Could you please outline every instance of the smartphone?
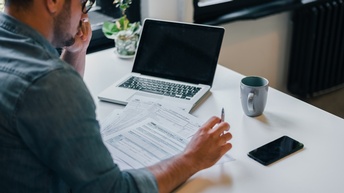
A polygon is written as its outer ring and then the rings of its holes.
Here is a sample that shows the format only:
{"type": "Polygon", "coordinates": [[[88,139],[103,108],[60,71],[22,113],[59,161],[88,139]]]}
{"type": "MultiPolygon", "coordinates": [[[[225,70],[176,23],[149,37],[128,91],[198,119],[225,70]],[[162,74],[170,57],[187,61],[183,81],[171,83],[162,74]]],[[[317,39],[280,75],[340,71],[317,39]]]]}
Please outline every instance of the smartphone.
{"type": "Polygon", "coordinates": [[[304,146],[303,144],[287,136],[283,136],[258,148],[253,150],[248,153],[248,156],[260,163],[266,166],[274,162],[303,148],[304,146]]]}

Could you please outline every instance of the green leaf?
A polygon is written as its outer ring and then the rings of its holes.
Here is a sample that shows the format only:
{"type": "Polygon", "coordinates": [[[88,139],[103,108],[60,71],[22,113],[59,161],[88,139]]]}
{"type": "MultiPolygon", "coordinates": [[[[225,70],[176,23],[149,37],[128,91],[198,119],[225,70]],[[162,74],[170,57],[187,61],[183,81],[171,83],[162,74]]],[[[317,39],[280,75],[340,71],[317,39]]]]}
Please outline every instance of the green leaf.
{"type": "Polygon", "coordinates": [[[131,34],[136,34],[140,33],[140,27],[141,29],[140,22],[130,23],[126,16],[124,16],[113,22],[109,22],[107,21],[103,23],[102,30],[105,36],[110,39],[114,39],[118,34],[119,32],[124,31],[128,31],[130,35],[131,34]]]}
{"type": "Polygon", "coordinates": [[[103,23],[102,30],[103,32],[106,37],[109,38],[113,39],[113,36],[120,31],[122,31],[117,27],[116,23],[106,21],[103,23]]]}

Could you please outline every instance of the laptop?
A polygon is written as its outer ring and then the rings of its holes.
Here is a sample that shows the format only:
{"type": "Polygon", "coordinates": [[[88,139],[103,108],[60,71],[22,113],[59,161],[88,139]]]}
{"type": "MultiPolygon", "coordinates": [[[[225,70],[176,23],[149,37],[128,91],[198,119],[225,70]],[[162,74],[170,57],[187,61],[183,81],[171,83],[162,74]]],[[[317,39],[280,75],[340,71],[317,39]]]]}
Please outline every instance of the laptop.
{"type": "Polygon", "coordinates": [[[132,72],[123,77],[118,81],[101,92],[98,96],[99,100],[125,105],[135,97],[143,97],[168,103],[181,108],[187,111],[191,111],[209,91],[212,86],[224,33],[224,28],[212,26],[189,23],[152,19],[145,19],[133,65],[132,72]]]}

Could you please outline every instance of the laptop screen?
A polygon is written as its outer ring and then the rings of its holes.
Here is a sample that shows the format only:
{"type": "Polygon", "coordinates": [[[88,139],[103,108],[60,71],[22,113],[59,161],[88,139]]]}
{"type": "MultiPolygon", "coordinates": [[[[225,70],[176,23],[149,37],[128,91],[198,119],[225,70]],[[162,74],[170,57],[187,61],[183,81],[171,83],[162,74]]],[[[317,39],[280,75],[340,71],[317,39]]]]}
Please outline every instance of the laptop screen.
{"type": "Polygon", "coordinates": [[[133,72],[162,78],[166,78],[190,83],[212,85],[222,42],[224,32],[224,28],[194,24],[174,22],[146,19],[142,31],[139,44],[134,63],[133,72]]]}

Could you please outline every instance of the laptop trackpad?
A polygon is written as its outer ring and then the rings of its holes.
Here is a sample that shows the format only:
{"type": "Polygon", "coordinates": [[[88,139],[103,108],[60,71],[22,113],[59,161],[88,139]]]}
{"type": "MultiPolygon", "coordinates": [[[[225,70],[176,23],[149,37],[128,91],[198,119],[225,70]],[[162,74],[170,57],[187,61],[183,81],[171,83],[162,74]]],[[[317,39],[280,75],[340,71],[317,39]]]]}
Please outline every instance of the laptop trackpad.
{"type": "Polygon", "coordinates": [[[142,99],[152,101],[156,100],[160,100],[164,98],[163,96],[160,96],[147,93],[141,93],[137,92],[135,93],[127,99],[128,102],[134,99],[142,99]]]}
{"type": "Polygon", "coordinates": [[[146,101],[150,101],[159,103],[163,105],[166,105],[175,107],[179,107],[179,108],[188,112],[190,112],[193,106],[191,103],[182,103],[182,101],[178,100],[170,100],[165,97],[147,93],[136,93],[127,99],[127,103],[128,102],[132,100],[138,99],[146,101]]]}

